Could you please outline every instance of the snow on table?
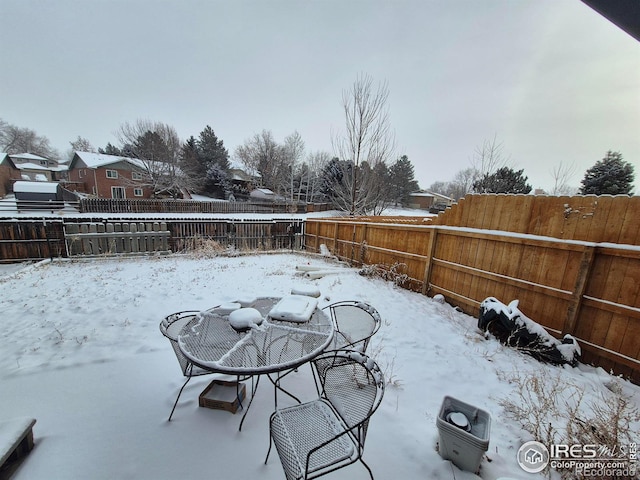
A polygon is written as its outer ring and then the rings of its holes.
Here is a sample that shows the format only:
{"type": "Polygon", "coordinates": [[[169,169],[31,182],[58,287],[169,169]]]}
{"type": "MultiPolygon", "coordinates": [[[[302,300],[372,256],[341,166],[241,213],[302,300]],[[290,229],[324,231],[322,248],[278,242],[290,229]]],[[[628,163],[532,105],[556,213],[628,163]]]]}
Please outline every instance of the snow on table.
{"type": "Polygon", "coordinates": [[[295,322],[308,322],[310,319],[318,304],[318,299],[303,295],[290,295],[282,298],[272,309],[269,314],[270,317],[279,320],[295,322]]]}

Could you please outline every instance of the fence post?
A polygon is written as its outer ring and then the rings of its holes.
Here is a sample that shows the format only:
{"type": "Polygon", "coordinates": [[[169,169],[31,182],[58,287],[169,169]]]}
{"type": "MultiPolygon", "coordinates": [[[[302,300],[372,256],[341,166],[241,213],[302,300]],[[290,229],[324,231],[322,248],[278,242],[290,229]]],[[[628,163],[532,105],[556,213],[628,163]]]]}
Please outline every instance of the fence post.
{"type": "Polygon", "coordinates": [[[424,267],[424,276],[422,282],[422,294],[426,295],[429,288],[429,284],[431,281],[431,265],[433,258],[433,254],[435,250],[438,234],[438,228],[436,227],[427,229],[431,231],[431,235],[429,235],[429,242],[427,246],[427,255],[426,264],[424,267]]]}
{"type": "Polygon", "coordinates": [[[432,261],[437,239],[438,231],[437,227],[430,228],[431,232],[428,245],[426,262],[422,289],[421,292],[422,294],[426,295],[430,281],[431,269],[432,261]]]}
{"type": "Polygon", "coordinates": [[[568,309],[563,329],[563,333],[568,334],[573,334],[576,329],[576,325],[582,304],[582,300],[592,268],[595,251],[595,246],[585,246],[582,254],[574,288],[568,309]]]}

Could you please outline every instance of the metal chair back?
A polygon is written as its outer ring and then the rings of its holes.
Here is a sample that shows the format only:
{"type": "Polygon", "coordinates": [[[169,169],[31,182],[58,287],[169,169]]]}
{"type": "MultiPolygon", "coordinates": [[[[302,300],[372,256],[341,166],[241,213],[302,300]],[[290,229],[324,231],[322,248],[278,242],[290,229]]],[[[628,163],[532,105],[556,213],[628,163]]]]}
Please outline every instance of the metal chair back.
{"type": "Polygon", "coordinates": [[[371,338],[379,329],[381,325],[381,318],[376,309],[366,302],[354,301],[340,301],[327,306],[324,309],[329,311],[335,326],[335,333],[334,348],[349,348],[365,353],[371,338]]]}
{"type": "Polygon", "coordinates": [[[184,376],[194,376],[203,375],[211,373],[193,365],[181,352],[178,343],[178,335],[185,325],[200,313],[197,311],[182,311],[170,315],[164,318],[160,324],[160,331],[170,342],[177,359],[179,363],[184,376]]]}

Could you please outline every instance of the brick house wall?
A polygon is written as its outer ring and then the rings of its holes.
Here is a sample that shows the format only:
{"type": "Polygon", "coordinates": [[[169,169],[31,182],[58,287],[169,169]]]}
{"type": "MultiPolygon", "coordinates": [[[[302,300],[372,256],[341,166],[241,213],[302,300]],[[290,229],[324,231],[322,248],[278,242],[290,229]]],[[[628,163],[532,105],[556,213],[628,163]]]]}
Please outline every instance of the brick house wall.
{"type": "Polygon", "coordinates": [[[5,196],[9,193],[12,184],[11,179],[11,168],[3,162],[0,166],[0,198],[5,196]]]}
{"type": "Polygon", "coordinates": [[[140,185],[136,182],[142,182],[142,177],[137,169],[125,160],[107,165],[95,167],[89,167],[79,163],[69,170],[65,184],[67,189],[103,198],[149,199],[154,191],[149,187],[140,185]]]}

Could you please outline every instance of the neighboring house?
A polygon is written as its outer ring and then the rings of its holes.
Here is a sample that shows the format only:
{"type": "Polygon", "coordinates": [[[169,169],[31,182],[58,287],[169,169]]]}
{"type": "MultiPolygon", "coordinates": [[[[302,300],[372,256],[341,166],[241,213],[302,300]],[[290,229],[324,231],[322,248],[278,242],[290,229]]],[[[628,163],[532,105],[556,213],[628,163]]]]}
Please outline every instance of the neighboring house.
{"type": "Polygon", "coordinates": [[[451,206],[456,203],[454,199],[437,193],[425,191],[411,193],[410,196],[411,200],[410,207],[428,210],[430,208],[435,205],[451,206]]]}
{"type": "Polygon", "coordinates": [[[145,169],[140,160],[124,157],[87,152],[75,152],[69,165],[67,177],[63,184],[69,190],[76,191],[101,198],[132,199],[142,199],[151,198],[153,190],[143,182],[145,169]]]}
{"type": "Polygon", "coordinates": [[[240,198],[245,199],[248,197],[254,183],[255,183],[253,178],[241,169],[235,168],[229,169],[229,176],[231,184],[231,190],[230,195],[232,195],[234,199],[240,198]]]}
{"type": "Polygon", "coordinates": [[[14,154],[0,153],[0,196],[4,196],[13,191],[13,184],[17,181],[27,181],[48,182],[58,180],[67,169],[63,166],[59,166],[57,162],[40,156],[28,153],[18,154],[14,154]]]}
{"type": "Polygon", "coordinates": [[[15,166],[9,157],[10,156],[3,152],[0,155],[0,198],[5,196],[12,191],[11,186],[15,180],[19,180],[19,176],[14,180],[11,178],[14,171],[18,176],[19,173],[15,166]]]}
{"type": "Polygon", "coordinates": [[[41,166],[37,164],[31,163],[25,163],[21,164],[15,164],[16,169],[20,171],[20,180],[30,181],[49,182],[53,180],[53,175],[51,170],[46,167],[41,166]]]}
{"type": "Polygon", "coordinates": [[[58,162],[41,156],[29,153],[20,153],[18,154],[8,154],[11,159],[16,165],[21,164],[33,164],[50,169],[58,168],[58,162]]]}

